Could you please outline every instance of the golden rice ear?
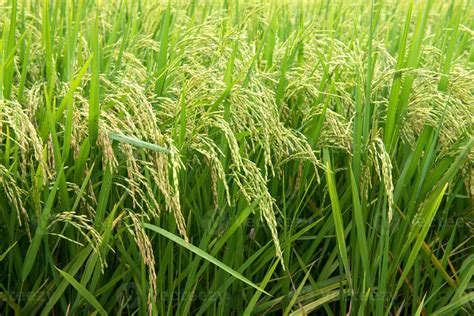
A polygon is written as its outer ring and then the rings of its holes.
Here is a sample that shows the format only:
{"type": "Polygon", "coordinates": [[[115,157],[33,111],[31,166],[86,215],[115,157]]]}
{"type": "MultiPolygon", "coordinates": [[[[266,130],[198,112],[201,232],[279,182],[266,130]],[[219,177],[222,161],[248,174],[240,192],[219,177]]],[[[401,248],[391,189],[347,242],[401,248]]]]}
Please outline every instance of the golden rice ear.
{"type": "Polygon", "coordinates": [[[392,175],[392,165],[390,157],[388,153],[385,148],[382,138],[376,138],[374,142],[374,150],[377,156],[373,160],[380,160],[380,169],[379,176],[381,173],[381,178],[383,182],[387,196],[388,210],[388,222],[391,223],[393,216],[393,208],[394,202],[393,197],[394,189],[392,175]]]}
{"type": "Polygon", "coordinates": [[[180,195],[178,175],[179,171],[183,166],[181,161],[179,157],[179,153],[177,149],[173,144],[171,139],[168,139],[168,145],[171,152],[169,156],[169,161],[172,172],[171,178],[171,182],[173,195],[173,211],[178,229],[180,233],[187,242],[189,241],[187,234],[185,220],[181,208],[180,195]]]}
{"type": "Polygon", "coordinates": [[[8,101],[0,99],[0,124],[3,128],[0,132],[1,137],[4,139],[8,138],[10,142],[16,143],[19,147],[22,158],[20,165],[20,167],[24,174],[29,166],[27,165],[31,156],[37,163],[46,177],[43,178],[43,184],[44,184],[48,175],[50,175],[50,169],[44,155],[44,145],[37,129],[33,124],[33,121],[27,115],[20,104],[16,101],[8,101]]]}
{"type": "MultiPolygon", "coordinates": [[[[50,221],[48,225],[48,230],[54,230],[54,225],[64,223],[65,225],[69,225],[77,230],[80,234],[84,238],[88,245],[91,245],[92,249],[98,256],[101,264],[102,272],[104,272],[104,270],[107,266],[107,262],[105,257],[101,253],[99,248],[103,240],[102,236],[97,231],[93,226],[93,223],[91,219],[89,219],[87,215],[79,215],[74,212],[67,211],[56,214],[50,218],[50,221]]],[[[60,234],[54,234],[59,238],[64,238],[73,242],[77,243],[77,241],[70,240],[69,238],[60,234]]],[[[84,247],[84,244],[78,243],[83,247],[84,247]]]]}
{"type": "MultiPolygon", "coordinates": [[[[224,188],[224,192],[226,201],[229,206],[233,205],[231,203],[229,189],[227,182],[226,174],[222,163],[220,159],[222,153],[219,148],[214,141],[207,136],[203,134],[198,134],[189,145],[189,149],[203,156],[206,164],[210,167],[213,184],[213,190],[216,189],[217,191],[217,182],[221,180],[224,188]]],[[[217,204],[217,192],[213,192],[214,198],[217,204]]],[[[198,156],[194,152],[192,156],[198,156]]],[[[194,157],[199,159],[201,157],[194,157]]]]}
{"type": "Polygon", "coordinates": [[[142,216],[139,215],[129,210],[128,212],[128,216],[132,221],[133,225],[127,225],[129,231],[132,235],[138,247],[144,263],[148,269],[148,274],[149,284],[151,285],[151,289],[148,293],[147,302],[150,310],[152,302],[156,302],[157,290],[156,286],[157,278],[155,267],[156,263],[155,259],[152,245],[150,240],[148,236],[144,230],[142,226],[142,216]]]}
{"type": "Polygon", "coordinates": [[[266,183],[267,181],[258,168],[253,162],[247,159],[243,159],[243,168],[240,170],[235,169],[233,173],[236,184],[240,187],[241,192],[249,203],[253,201],[258,201],[258,208],[270,231],[276,250],[277,257],[281,259],[283,264],[280,242],[278,236],[278,227],[275,214],[276,205],[274,200],[268,190],[266,183]]]}
{"type": "Polygon", "coordinates": [[[5,168],[1,163],[0,166],[0,187],[4,192],[8,201],[13,209],[16,213],[19,226],[25,225],[26,230],[30,239],[31,239],[31,234],[29,226],[30,218],[29,220],[29,215],[25,208],[23,201],[25,197],[26,192],[19,187],[16,182],[9,170],[5,168]]]}

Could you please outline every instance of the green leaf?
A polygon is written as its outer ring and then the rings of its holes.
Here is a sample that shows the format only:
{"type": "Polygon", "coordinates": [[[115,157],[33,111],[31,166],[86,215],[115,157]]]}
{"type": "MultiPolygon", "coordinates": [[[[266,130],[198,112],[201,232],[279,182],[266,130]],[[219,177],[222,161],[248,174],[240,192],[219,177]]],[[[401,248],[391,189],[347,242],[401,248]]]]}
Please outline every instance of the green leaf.
{"type": "Polygon", "coordinates": [[[193,245],[181,238],[163,229],[151,224],[146,223],[142,225],[145,226],[144,227],[154,231],[167,238],[179,245],[185,248],[194,253],[200,257],[212,263],[230,274],[241,281],[262,292],[270,296],[272,295],[246,278],[239,273],[220,261],[199,248],[193,245]]]}
{"type": "Polygon", "coordinates": [[[60,173],[56,180],[52,189],[48,196],[48,198],[39,219],[38,226],[32,241],[28,248],[22,270],[22,280],[25,281],[29,274],[37,258],[37,254],[43,237],[47,230],[47,226],[49,218],[49,215],[53,206],[58,188],[62,178],[62,173],[60,173]]]}
{"type": "Polygon", "coordinates": [[[15,241],[11,246],[0,255],[0,262],[2,262],[4,260],[6,256],[10,251],[17,243],[17,241],[15,241]]]}
{"type": "Polygon", "coordinates": [[[342,261],[348,282],[351,284],[351,275],[347,253],[347,249],[345,240],[344,225],[341,211],[336,187],[333,173],[332,173],[329,161],[326,161],[326,176],[332,209],[332,213],[334,221],[336,232],[336,239],[340,257],[342,261]]]}
{"type": "MultiPolygon", "coordinates": [[[[260,297],[262,293],[262,292],[258,291],[256,292],[255,292],[245,310],[243,314],[245,316],[250,316],[252,311],[257,303],[257,302],[260,297]]],[[[267,285],[270,280],[270,279],[279,263],[279,260],[276,260],[270,269],[269,269],[260,285],[260,286],[263,290],[267,285]]]]}
{"type": "Polygon", "coordinates": [[[93,52],[92,61],[92,73],[90,85],[90,95],[89,108],[88,127],[90,144],[93,149],[96,145],[98,134],[99,124],[100,108],[99,104],[100,84],[99,76],[100,72],[99,39],[98,29],[99,27],[99,18],[98,7],[96,10],[96,14],[92,28],[92,54],[93,52]]]}
{"type": "Polygon", "coordinates": [[[109,137],[113,140],[124,143],[129,144],[135,147],[149,149],[158,152],[166,153],[170,153],[172,152],[168,149],[164,147],[158,145],[143,141],[134,137],[128,136],[121,134],[111,132],[110,134],[109,132],[109,137]]]}
{"type": "Polygon", "coordinates": [[[474,301],[474,292],[470,292],[470,293],[460,297],[460,298],[456,300],[451,302],[447,305],[436,311],[432,314],[432,316],[445,315],[455,315],[457,310],[466,304],[471,303],[474,301]]]}
{"type": "Polygon", "coordinates": [[[60,273],[79,293],[81,295],[102,315],[108,315],[104,308],[102,306],[91,293],[69,274],[66,272],[57,268],[57,269],[60,273]]]}

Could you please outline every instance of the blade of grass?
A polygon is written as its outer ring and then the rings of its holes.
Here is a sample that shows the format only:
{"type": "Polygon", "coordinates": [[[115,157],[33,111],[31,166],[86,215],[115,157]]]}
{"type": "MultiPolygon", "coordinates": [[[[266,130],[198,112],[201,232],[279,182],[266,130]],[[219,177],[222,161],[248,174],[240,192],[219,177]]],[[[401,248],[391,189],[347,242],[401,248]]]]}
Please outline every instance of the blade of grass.
{"type": "Polygon", "coordinates": [[[441,308],[433,313],[432,316],[445,315],[452,315],[456,314],[456,311],[464,305],[470,303],[474,302],[474,292],[470,293],[462,296],[456,300],[451,302],[447,305],[441,308]]]}
{"type": "Polygon", "coordinates": [[[80,295],[81,295],[102,315],[108,315],[108,314],[102,306],[96,299],[92,293],[91,293],[69,274],[61,269],[57,268],[57,269],[64,278],[69,283],[78,291],[80,295]]]}
{"type": "Polygon", "coordinates": [[[332,214],[334,222],[336,233],[336,237],[339,253],[345,272],[347,280],[351,285],[351,275],[347,253],[347,249],[345,240],[344,225],[340,207],[339,200],[335,183],[334,176],[331,170],[330,163],[327,159],[326,161],[326,178],[330,197],[332,209],[332,214]]]}
{"type": "Polygon", "coordinates": [[[37,258],[38,251],[43,237],[47,231],[47,227],[49,216],[53,206],[60,182],[62,178],[62,174],[59,174],[50,193],[49,192],[48,198],[39,219],[37,228],[35,234],[26,254],[22,270],[22,281],[25,281],[31,271],[33,265],[37,258]]]}
{"type": "Polygon", "coordinates": [[[99,104],[100,82],[99,78],[100,68],[99,43],[99,14],[97,7],[93,24],[91,32],[92,52],[92,74],[90,84],[90,93],[89,108],[88,127],[90,146],[95,149],[98,136],[99,122],[100,111],[99,104]]]}
{"type": "MultiPolygon", "coordinates": [[[[243,314],[244,316],[248,316],[251,315],[252,311],[254,308],[256,304],[262,293],[263,292],[257,291],[252,297],[243,314]]],[[[270,279],[279,263],[279,260],[276,260],[270,269],[269,269],[264,278],[260,284],[260,288],[265,289],[270,279]]]]}
{"type": "Polygon", "coordinates": [[[164,147],[158,145],[143,141],[134,137],[123,135],[125,134],[120,134],[111,132],[110,134],[109,132],[109,137],[114,140],[119,142],[129,144],[135,147],[149,149],[153,151],[165,153],[170,153],[170,150],[164,147]]]}
{"type": "Polygon", "coordinates": [[[236,271],[226,265],[220,261],[210,255],[199,248],[187,242],[183,239],[163,229],[151,224],[146,223],[142,225],[148,229],[152,230],[194,253],[200,257],[212,263],[230,274],[241,281],[262,292],[270,296],[272,295],[270,294],[246,278],[236,271]]]}

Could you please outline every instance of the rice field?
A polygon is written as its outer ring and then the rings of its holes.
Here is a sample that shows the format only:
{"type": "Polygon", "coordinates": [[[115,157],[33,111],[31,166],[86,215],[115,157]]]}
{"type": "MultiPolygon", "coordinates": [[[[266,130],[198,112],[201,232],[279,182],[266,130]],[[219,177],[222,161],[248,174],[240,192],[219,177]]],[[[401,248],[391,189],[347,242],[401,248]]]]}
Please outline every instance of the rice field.
{"type": "Polygon", "coordinates": [[[469,0],[352,0],[179,0],[175,1],[131,0],[0,0],[0,293],[0,315],[474,315],[474,234],[474,3],[469,0]]]}

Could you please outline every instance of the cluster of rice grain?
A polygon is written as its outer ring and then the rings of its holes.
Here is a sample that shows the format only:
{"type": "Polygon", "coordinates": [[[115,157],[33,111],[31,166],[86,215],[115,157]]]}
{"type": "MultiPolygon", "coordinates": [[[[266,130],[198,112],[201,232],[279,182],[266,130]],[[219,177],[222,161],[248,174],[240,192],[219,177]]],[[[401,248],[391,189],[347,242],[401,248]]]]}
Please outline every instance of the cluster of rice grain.
{"type": "Polygon", "coordinates": [[[184,314],[262,312],[306,314],[319,308],[327,313],[407,313],[460,312],[472,298],[467,285],[473,273],[469,266],[469,218],[472,214],[473,176],[474,73],[472,69],[472,9],[469,1],[451,2],[378,1],[349,3],[345,1],[180,1],[166,5],[150,1],[4,1],[0,2],[0,228],[7,238],[0,245],[0,261],[6,260],[0,279],[0,312],[89,312],[91,307],[102,313],[184,314]],[[115,289],[134,284],[140,296],[132,305],[116,297],[115,289]],[[18,299],[9,294],[25,289],[53,299],[38,305],[31,299],[18,299]],[[467,224],[461,229],[443,228],[452,216],[467,224]],[[209,266],[209,262],[229,273],[224,276],[209,266]],[[236,294],[235,299],[215,297],[224,293],[236,294]],[[194,300],[198,291],[209,295],[194,300]],[[382,299],[372,298],[377,292],[386,296],[382,299]],[[276,297],[261,297],[267,291],[276,297]]]}

